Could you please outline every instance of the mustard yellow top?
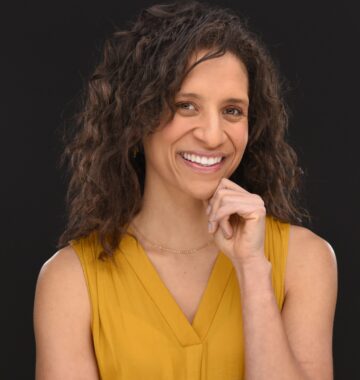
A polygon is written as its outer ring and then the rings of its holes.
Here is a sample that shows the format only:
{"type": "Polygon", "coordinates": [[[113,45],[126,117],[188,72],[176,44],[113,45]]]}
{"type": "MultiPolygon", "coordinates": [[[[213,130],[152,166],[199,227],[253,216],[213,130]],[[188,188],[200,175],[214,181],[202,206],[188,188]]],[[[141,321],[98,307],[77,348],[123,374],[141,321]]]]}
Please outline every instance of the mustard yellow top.
{"type": "MultiPolygon", "coordinates": [[[[239,285],[232,263],[225,254],[219,251],[207,285],[192,324],[187,319],[171,294],[162,281],[151,261],[135,238],[127,234],[123,238],[113,260],[97,261],[97,256],[101,248],[94,233],[87,237],[70,241],[82,264],[92,307],[92,319],[91,326],[96,357],[102,380],[240,380],[244,378],[244,349],[239,285]]],[[[266,220],[265,254],[272,265],[272,283],[280,311],[284,300],[284,281],[288,242],[289,224],[280,222],[268,216],[266,220]]]]}

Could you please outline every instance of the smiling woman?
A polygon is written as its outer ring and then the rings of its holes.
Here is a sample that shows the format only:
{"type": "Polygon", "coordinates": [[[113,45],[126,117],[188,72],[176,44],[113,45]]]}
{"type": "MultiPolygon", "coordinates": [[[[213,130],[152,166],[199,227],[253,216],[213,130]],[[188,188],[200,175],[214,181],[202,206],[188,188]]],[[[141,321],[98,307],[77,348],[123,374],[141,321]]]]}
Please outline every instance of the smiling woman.
{"type": "Polygon", "coordinates": [[[310,379],[332,379],[332,330],[337,288],[335,254],[326,241],[300,225],[308,213],[296,203],[301,172],[294,151],[285,140],[287,119],[277,72],[265,47],[248,29],[235,11],[195,1],[187,1],[152,6],[142,11],[129,30],[118,30],[105,42],[103,59],[96,68],[84,93],[83,107],[77,115],[76,131],[68,135],[63,156],[71,175],[67,197],[69,213],[68,223],[58,242],[58,250],[42,267],[36,288],[34,319],[37,353],[36,380],[49,379],[147,379],[151,380],[310,379]]]}

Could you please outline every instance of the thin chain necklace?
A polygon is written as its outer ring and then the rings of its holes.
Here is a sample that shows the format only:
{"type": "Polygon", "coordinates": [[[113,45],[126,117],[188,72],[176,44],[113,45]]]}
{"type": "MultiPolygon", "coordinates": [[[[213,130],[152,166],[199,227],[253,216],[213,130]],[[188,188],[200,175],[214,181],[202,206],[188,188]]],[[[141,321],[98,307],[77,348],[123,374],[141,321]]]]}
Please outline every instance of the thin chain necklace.
{"type": "Polygon", "coordinates": [[[168,248],[161,245],[153,242],[146,238],[139,230],[132,221],[131,225],[141,238],[154,248],[156,248],[162,251],[169,252],[169,253],[186,254],[192,254],[197,252],[209,246],[213,243],[213,240],[211,240],[204,245],[198,248],[181,250],[168,248]]]}

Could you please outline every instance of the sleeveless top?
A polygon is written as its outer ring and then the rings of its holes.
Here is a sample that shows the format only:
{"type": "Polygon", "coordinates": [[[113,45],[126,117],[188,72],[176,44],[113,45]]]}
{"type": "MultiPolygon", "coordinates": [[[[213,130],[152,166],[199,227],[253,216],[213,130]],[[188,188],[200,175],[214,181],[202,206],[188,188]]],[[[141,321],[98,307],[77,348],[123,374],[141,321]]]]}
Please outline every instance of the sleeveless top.
{"type": "MultiPolygon", "coordinates": [[[[158,273],[139,242],[131,235],[125,234],[116,251],[113,259],[102,261],[96,258],[101,248],[94,232],[88,236],[70,242],[80,260],[86,281],[92,309],[91,322],[92,337],[100,375],[102,380],[133,380],[137,379],[158,380],[240,380],[244,378],[244,349],[240,292],[235,270],[230,259],[220,251],[215,262],[207,285],[192,323],[190,323],[161,279],[158,273]]],[[[267,215],[266,220],[265,255],[272,264],[272,284],[279,310],[281,310],[284,302],[284,281],[288,243],[289,225],[267,215]]]]}

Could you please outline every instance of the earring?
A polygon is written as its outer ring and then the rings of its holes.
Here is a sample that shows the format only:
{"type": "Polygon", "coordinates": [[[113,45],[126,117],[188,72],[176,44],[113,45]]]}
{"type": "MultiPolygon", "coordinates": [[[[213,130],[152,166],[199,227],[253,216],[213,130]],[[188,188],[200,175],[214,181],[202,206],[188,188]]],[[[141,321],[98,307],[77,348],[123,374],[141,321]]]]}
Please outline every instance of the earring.
{"type": "Polygon", "coordinates": [[[136,156],[139,151],[138,145],[137,145],[133,148],[132,153],[133,151],[133,157],[136,158],[136,156]]]}

